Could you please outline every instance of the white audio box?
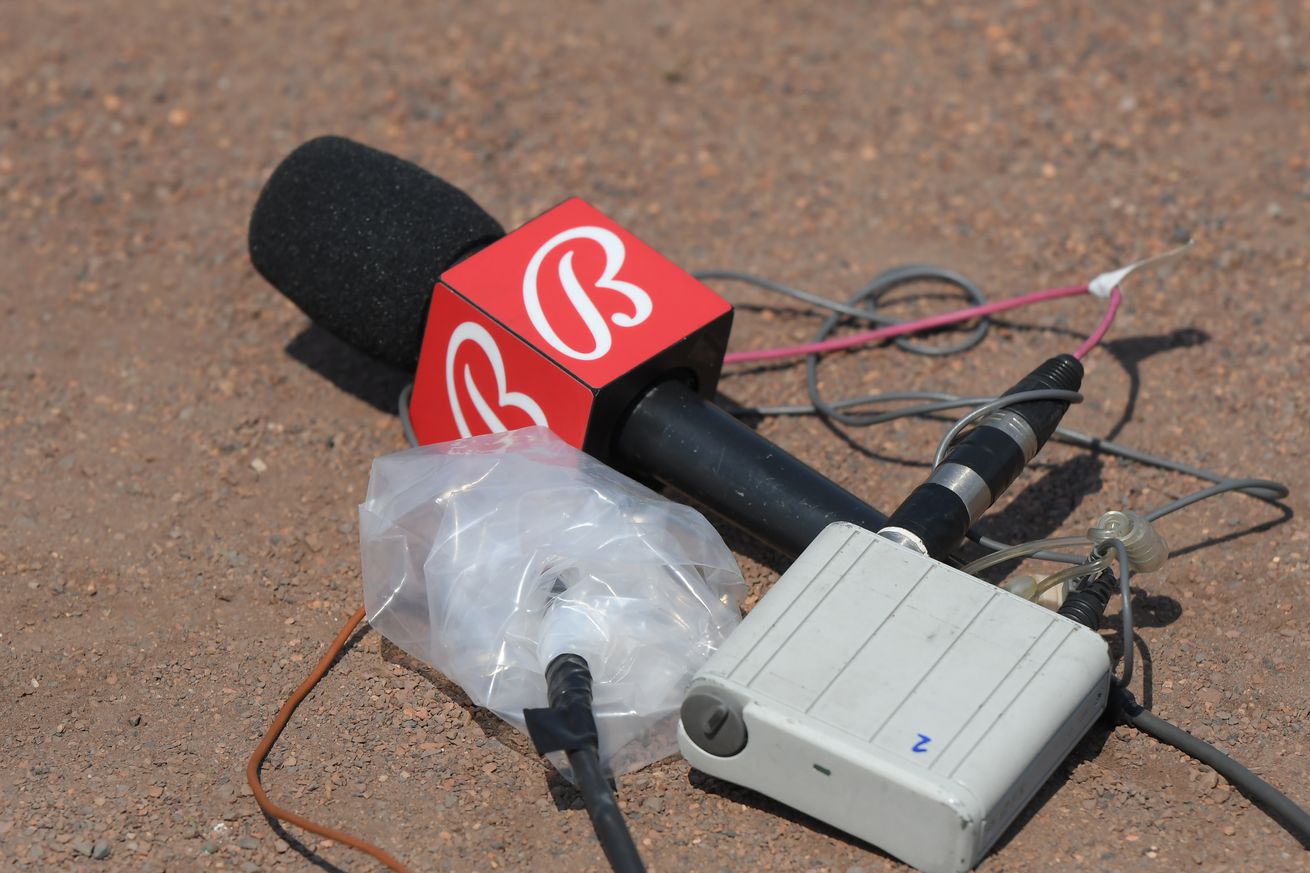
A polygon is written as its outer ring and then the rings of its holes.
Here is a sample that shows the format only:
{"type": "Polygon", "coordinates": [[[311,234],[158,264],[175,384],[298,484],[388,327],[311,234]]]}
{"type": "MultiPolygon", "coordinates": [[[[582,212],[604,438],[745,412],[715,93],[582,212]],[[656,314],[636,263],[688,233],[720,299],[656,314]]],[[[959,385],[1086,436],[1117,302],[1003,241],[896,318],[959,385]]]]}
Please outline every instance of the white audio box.
{"type": "Polygon", "coordinates": [[[700,771],[755,790],[862,839],[928,873],[957,873],[976,865],[1105,708],[1110,674],[1107,645],[1096,633],[1049,610],[851,524],[837,523],[825,528],[694,678],[683,706],[678,739],[683,755],[700,771]]]}

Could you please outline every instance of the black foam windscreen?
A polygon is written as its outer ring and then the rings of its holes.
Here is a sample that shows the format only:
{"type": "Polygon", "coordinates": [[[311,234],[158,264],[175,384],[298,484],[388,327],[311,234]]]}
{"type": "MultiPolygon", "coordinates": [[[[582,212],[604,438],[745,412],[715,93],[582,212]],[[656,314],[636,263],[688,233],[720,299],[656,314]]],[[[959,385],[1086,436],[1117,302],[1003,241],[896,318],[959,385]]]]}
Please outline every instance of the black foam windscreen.
{"type": "Polygon", "coordinates": [[[344,138],[329,136],[308,141],[288,155],[272,174],[258,198],[249,226],[249,252],[256,270],[320,326],[367,355],[412,371],[417,365],[429,303],[438,277],[457,261],[503,236],[505,230],[466,194],[414,164],[344,138]]]}

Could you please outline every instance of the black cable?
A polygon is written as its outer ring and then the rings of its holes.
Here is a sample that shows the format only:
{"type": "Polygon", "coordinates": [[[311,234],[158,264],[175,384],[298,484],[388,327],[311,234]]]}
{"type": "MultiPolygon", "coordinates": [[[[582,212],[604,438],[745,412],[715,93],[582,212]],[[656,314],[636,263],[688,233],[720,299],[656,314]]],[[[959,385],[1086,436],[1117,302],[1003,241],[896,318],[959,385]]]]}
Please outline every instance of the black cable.
{"type": "Polygon", "coordinates": [[[1110,568],[1106,568],[1077,590],[1069,594],[1059,608],[1058,613],[1095,631],[1099,630],[1101,618],[1106,609],[1108,602],[1116,590],[1115,575],[1110,568]]]}
{"type": "Polygon", "coordinates": [[[583,797],[598,840],[615,873],[644,873],[645,868],[619,807],[616,798],[602,769],[597,752],[594,748],[569,751],[567,755],[579,790],[583,797]]]}
{"type": "MultiPolygon", "coordinates": [[[[1121,541],[1106,541],[1117,550],[1124,652],[1121,674],[1110,690],[1110,710],[1120,720],[1208,765],[1310,849],[1310,813],[1233,758],[1138,704],[1126,687],[1133,674],[1133,631],[1127,555],[1121,541]]],[[[734,415],[820,414],[851,426],[869,426],[908,416],[920,416],[964,405],[975,406],[993,398],[964,398],[944,392],[896,392],[827,402],[819,392],[817,374],[818,354],[805,359],[811,405],[732,409],[734,415]],[[896,400],[926,400],[935,402],[879,413],[846,413],[850,407],[896,400]]],[[[877,299],[897,286],[917,281],[939,281],[960,286],[977,306],[986,302],[982,292],[961,275],[929,265],[911,265],[882,273],[844,304],[737,271],[709,270],[693,274],[702,279],[726,279],[751,283],[833,311],[815,336],[815,342],[828,338],[844,317],[855,317],[881,325],[896,321],[875,311],[877,299]]],[[[644,867],[602,767],[594,742],[566,752],[602,848],[616,873],[644,873],[644,867]]],[[[1270,480],[1237,479],[1061,427],[1054,437],[1073,445],[1212,481],[1215,485],[1185,496],[1147,514],[1150,521],[1219,494],[1235,490],[1271,503],[1288,496],[1287,486],[1270,480]]],[[[535,712],[560,711],[570,697],[575,711],[582,700],[593,738],[595,729],[591,708],[591,679],[585,660],[576,655],[560,655],[547,670],[552,710],[529,710],[535,712]],[[585,673],[585,690],[577,684],[585,673]],[[558,665],[569,669],[551,671],[558,665]]],[[[1060,613],[1096,631],[1115,586],[1108,569],[1067,599],[1060,613]]],[[[909,352],[936,356],[960,353],[980,343],[990,323],[984,317],[960,344],[940,348],[920,345],[898,337],[896,344],[909,352]]],[[[408,443],[418,445],[408,415],[409,385],[400,396],[400,415],[408,443]]],[[[971,539],[994,551],[1009,546],[970,531],[971,539]]],[[[1039,553],[1036,557],[1082,564],[1083,559],[1052,553],[1039,553]]]]}
{"type": "Polygon", "coordinates": [[[1276,820],[1306,848],[1310,850],[1310,814],[1281,792],[1236,760],[1137,703],[1125,687],[1114,686],[1110,693],[1112,711],[1125,723],[1211,767],[1246,797],[1276,820]]]}
{"type": "MultiPolygon", "coordinates": [[[[586,660],[580,656],[566,653],[554,658],[546,670],[549,709],[525,710],[526,725],[540,753],[564,750],[573,773],[575,785],[582,796],[599,842],[615,873],[644,873],[645,868],[599,759],[598,738],[592,706],[592,678],[586,660]]],[[[403,388],[398,400],[398,410],[406,439],[411,446],[419,445],[408,413],[412,383],[403,388]]]]}
{"type": "Polygon", "coordinates": [[[610,782],[603,770],[598,753],[598,738],[592,703],[592,677],[586,661],[581,655],[565,653],[555,657],[546,668],[548,708],[524,710],[527,729],[539,754],[565,750],[578,789],[583,798],[598,840],[615,873],[644,873],[645,868],[620,810],[610,782]]]}

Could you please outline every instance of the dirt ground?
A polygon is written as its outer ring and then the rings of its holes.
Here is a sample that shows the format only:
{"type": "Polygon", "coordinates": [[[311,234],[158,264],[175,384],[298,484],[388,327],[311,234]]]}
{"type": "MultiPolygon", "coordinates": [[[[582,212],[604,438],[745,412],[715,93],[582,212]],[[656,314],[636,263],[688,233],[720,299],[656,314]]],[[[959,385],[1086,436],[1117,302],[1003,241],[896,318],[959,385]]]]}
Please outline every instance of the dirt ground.
{"type": "MultiPolygon", "coordinates": [[[[1304,583],[1310,552],[1304,509],[1309,319],[1305,233],[1310,224],[1310,6],[1293,2],[917,3],[152,3],[7,0],[0,15],[0,427],[5,462],[0,517],[0,860],[8,869],[132,871],[374,869],[362,856],[265,821],[244,785],[243,763],[279,705],[361,598],[355,517],[373,457],[404,447],[393,400],[405,376],[365,361],[321,333],[251,270],[244,231],[258,189],[280,157],[309,136],[337,132],[408,157],[456,182],[511,227],[570,195],[584,196],[687,268],[736,267],[842,298],[880,269],[911,261],[941,262],[977,280],[993,298],[1074,282],[1194,235],[1196,250],[1176,267],[1134,279],[1108,345],[1093,354],[1073,427],[1229,473],[1283,478],[1293,490],[1286,511],[1231,494],[1161,522],[1176,554],[1164,575],[1138,579],[1139,696],[1310,805],[1310,611],[1304,583]]],[[[269,792],[304,813],[370,837],[420,870],[605,870],[577,799],[521,741],[448,689],[381,656],[377,634],[362,635],[299,713],[265,769],[269,792]]],[[[1126,728],[1097,727],[1081,744],[980,869],[1310,870],[1307,852],[1211,771],[1126,728]]],[[[619,780],[623,805],[652,871],[875,871],[905,868],[869,846],[670,759],[619,780]]],[[[1101,307],[1080,298],[1014,314],[969,354],[933,359],[882,347],[832,360],[821,371],[830,392],[895,388],[995,392],[1093,327],[1101,307]]],[[[1053,445],[984,527],[1012,540],[1081,529],[1110,507],[1151,507],[1201,485],[1187,477],[1053,445]]],[[[916,421],[845,433],[810,419],[766,420],[761,431],[886,510],[920,478],[943,424],[916,421]]],[[[815,314],[743,286],[719,285],[739,309],[733,348],[801,341],[816,329],[815,314]]],[[[746,404],[803,400],[803,367],[787,364],[729,375],[723,393],[746,404]]],[[[785,564],[725,527],[758,598],[785,564]]]]}

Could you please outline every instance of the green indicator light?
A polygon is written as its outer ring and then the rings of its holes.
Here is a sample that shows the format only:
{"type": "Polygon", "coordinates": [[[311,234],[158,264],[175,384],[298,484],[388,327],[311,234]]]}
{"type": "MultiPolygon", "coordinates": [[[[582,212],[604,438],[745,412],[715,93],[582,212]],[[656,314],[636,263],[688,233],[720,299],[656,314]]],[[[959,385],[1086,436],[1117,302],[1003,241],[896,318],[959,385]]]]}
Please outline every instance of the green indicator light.
{"type": "Polygon", "coordinates": [[[831,770],[819,764],[815,763],[813,766],[815,770],[821,773],[826,776],[831,776],[831,770]]]}

